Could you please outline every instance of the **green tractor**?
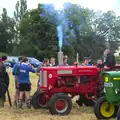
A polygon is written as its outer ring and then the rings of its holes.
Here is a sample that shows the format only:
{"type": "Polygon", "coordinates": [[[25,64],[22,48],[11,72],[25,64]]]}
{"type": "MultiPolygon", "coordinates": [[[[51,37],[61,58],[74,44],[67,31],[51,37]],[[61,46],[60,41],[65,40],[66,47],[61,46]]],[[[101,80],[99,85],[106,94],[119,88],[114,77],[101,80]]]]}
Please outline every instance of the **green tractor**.
{"type": "Polygon", "coordinates": [[[99,119],[103,119],[116,118],[114,117],[118,116],[117,119],[120,120],[120,110],[118,110],[120,105],[120,71],[108,71],[110,72],[105,72],[103,73],[104,79],[104,91],[105,95],[104,96],[99,98],[95,104],[94,108],[94,112],[97,118],[99,119]]]}

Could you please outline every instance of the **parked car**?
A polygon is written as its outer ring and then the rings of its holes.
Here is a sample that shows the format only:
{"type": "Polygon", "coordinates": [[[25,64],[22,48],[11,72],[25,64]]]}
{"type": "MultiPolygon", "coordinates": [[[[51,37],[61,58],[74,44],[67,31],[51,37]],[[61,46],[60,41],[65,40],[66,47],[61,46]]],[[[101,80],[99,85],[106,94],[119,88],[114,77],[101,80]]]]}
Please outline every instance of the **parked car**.
{"type": "Polygon", "coordinates": [[[16,56],[8,56],[8,63],[11,64],[11,67],[15,66],[13,65],[16,64],[18,61],[18,57],[16,56]]]}
{"type": "MultiPolygon", "coordinates": [[[[40,61],[35,58],[31,57],[27,57],[29,61],[29,62],[33,67],[37,67],[42,63],[40,61]]],[[[18,61],[18,57],[16,56],[8,56],[8,63],[12,64],[11,65],[11,67],[13,67],[15,63],[16,64],[18,61]]]]}
{"type": "Polygon", "coordinates": [[[35,58],[31,57],[28,57],[29,62],[33,67],[37,67],[42,63],[40,61],[35,58]]]}

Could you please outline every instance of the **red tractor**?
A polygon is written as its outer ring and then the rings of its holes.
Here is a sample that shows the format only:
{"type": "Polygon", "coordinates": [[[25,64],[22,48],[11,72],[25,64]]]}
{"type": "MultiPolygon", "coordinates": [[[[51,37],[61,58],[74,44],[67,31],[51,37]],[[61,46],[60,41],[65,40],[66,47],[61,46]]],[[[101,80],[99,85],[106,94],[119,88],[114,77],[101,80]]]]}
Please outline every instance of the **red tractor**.
{"type": "MultiPolygon", "coordinates": [[[[102,81],[101,82],[102,78],[101,74],[101,69],[96,67],[97,66],[81,66],[75,65],[77,66],[67,66],[49,67],[42,67],[40,71],[40,89],[35,92],[32,98],[32,104],[35,109],[42,108],[48,108],[51,114],[61,115],[65,115],[69,114],[72,108],[72,103],[71,98],[78,95],[82,96],[83,101],[85,105],[93,105],[95,100],[99,97],[100,97],[100,89],[102,81]]],[[[78,105],[82,104],[81,103],[81,101],[79,98],[77,101],[78,105]]]]}

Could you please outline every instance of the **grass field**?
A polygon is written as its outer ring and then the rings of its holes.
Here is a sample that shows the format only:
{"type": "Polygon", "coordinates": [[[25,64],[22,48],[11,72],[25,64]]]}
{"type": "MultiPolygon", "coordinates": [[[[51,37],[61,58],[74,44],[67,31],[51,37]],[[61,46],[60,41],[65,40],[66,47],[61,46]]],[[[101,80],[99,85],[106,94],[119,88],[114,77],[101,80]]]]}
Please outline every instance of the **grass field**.
{"type": "MultiPolygon", "coordinates": [[[[73,100],[73,108],[70,114],[66,116],[53,116],[50,114],[48,110],[42,109],[36,110],[33,108],[29,109],[25,108],[21,110],[22,109],[17,109],[14,107],[10,108],[8,102],[8,100],[5,104],[5,108],[1,109],[0,110],[0,120],[34,120],[32,119],[37,120],[64,120],[62,119],[67,120],[97,120],[94,114],[93,109],[94,108],[86,107],[79,107],[73,100]]],[[[14,84],[14,79],[12,75],[10,75],[10,88],[9,88],[11,97],[12,99],[12,103],[13,101],[14,93],[15,89],[14,84]]],[[[32,87],[31,94],[33,94],[35,92],[36,88],[37,80],[37,76],[32,74],[31,73],[31,77],[32,87]]]]}

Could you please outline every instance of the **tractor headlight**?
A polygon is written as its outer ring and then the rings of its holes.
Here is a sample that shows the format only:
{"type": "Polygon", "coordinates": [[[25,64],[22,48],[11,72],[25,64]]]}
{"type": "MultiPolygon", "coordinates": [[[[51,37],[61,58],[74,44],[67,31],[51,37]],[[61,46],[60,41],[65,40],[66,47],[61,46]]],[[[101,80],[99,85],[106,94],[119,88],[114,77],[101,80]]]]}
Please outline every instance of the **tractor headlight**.
{"type": "Polygon", "coordinates": [[[118,94],[118,89],[115,89],[115,93],[118,94]]]}
{"type": "Polygon", "coordinates": [[[115,89],[115,93],[118,94],[120,94],[120,89],[115,89]]]}
{"type": "Polygon", "coordinates": [[[103,92],[106,93],[106,89],[104,87],[103,92]]]}
{"type": "Polygon", "coordinates": [[[108,77],[105,77],[105,82],[108,82],[109,81],[108,77]]]}

